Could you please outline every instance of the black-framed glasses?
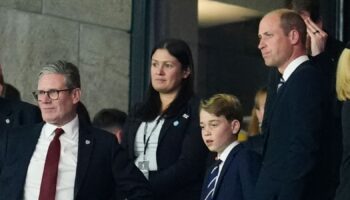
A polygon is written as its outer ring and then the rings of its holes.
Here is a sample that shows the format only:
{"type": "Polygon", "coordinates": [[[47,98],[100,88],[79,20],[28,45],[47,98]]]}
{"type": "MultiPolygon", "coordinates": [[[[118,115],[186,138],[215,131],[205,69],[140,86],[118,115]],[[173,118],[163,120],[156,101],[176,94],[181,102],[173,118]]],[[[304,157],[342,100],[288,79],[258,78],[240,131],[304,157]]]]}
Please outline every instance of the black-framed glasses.
{"type": "Polygon", "coordinates": [[[43,95],[47,95],[51,100],[57,100],[59,98],[59,94],[60,92],[69,91],[69,92],[75,89],[76,88],[69,88],[60,90],[53,89],[46,91],[42,90],[38,90],[33,92],[32,93],[35,99],[38,100],[39,98],[45,96],[43,95]]]}

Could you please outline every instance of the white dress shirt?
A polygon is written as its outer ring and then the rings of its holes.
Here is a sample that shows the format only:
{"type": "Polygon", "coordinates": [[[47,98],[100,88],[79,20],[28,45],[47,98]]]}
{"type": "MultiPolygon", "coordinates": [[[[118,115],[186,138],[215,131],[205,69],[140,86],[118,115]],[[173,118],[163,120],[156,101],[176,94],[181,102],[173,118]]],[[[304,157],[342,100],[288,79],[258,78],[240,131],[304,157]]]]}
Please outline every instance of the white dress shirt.
{"type": "Polygon", "coordinates": [[[221,160],[221,163],[219,165],[219,169],[217,177],[219,177],[215,180],[214,193],[215,193],[217,183],[219,179],[222,169],[227,158],[232,149],[240,143],[237,141],[235,141],[233,142],[225,148],[223,152],[222,152],[217,156],[218,160],[221,160]]]}
{"type": "Polygon", "coordinates": [[[46,158],[48,148],[50,143],[53,139],[55,134],[54,131],[57,128],[61,128],[64,130],[64,134],[59,137],[61,145],[60,156],[57,181],[56,192],[56,200],[73,200],[74,194],[74,188],[76,172],[77,160],[78,146],[79,124],[78,115],[73,120],[61,127],[58,127],[54,125],[47,123],[43,126],[38,142],[29,164],[24,188],[24,200],[31,200],[38,199],[40,191],[41,182],[46,158]]]}
{"type": "Polygon", "coordinates": [[[220,159],[222,161],[219,166],[218,178],[219,176],[220,178],[220,174],[222,170],[224,164],[228,156],[232,149],[238,145],[240,143],[237,141],[235,141],[233,142],[225,148],[223,152],[219,154],[218,155],[218,159],[220,159]]]}

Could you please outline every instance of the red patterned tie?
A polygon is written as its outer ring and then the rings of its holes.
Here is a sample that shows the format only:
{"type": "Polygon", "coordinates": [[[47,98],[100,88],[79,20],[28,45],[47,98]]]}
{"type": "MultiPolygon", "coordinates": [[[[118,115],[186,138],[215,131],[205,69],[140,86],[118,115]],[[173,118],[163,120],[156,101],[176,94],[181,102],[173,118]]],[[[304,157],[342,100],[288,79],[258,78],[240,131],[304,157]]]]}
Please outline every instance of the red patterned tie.
{"type": "Polygon", "coordinates": [[[60,155],[60,148],[61,146],[59,138],[64,132],[64,130],[60,128],[56,128],[58,129],[55,129],[55,135],[49,146],[47,153],[44,169],[41,184],[40,192],[39,196],[39,200],[54,200],[55,198],[56,190],[57,178],[58,170],[58,166],[60,155]]]}

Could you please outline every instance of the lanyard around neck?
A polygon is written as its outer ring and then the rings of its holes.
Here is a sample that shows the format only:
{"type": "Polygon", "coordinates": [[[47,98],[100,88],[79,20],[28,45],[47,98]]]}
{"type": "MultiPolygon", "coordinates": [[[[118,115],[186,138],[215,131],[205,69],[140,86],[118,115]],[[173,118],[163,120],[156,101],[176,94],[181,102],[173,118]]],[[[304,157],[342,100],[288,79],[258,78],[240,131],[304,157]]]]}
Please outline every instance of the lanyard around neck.
{"type": "Polygon", "coordinates": [[[156,123],[152,129],[148,137],[146,138],[148,126],[148,122],[145,122],[144,131],[143,139],[144,145],[144,156],[146,155],[146,151],[148,147],[150,139],[154,132],[158,126],[162,118],[162,116],[160,116],[156,119],[156,123]]]}

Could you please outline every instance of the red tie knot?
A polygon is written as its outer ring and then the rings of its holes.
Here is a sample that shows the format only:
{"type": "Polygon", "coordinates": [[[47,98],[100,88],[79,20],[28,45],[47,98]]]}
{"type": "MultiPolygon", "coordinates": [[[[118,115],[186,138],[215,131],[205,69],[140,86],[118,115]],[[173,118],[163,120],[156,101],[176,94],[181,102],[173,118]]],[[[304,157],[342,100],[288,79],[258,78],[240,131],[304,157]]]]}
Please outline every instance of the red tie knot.
{"type": "Polygon", "coordinates": [[[54,132],[55,132],[55,137],[60,137],[64,132],[65,131],[61,128],[56,128],[54,132]]]}

